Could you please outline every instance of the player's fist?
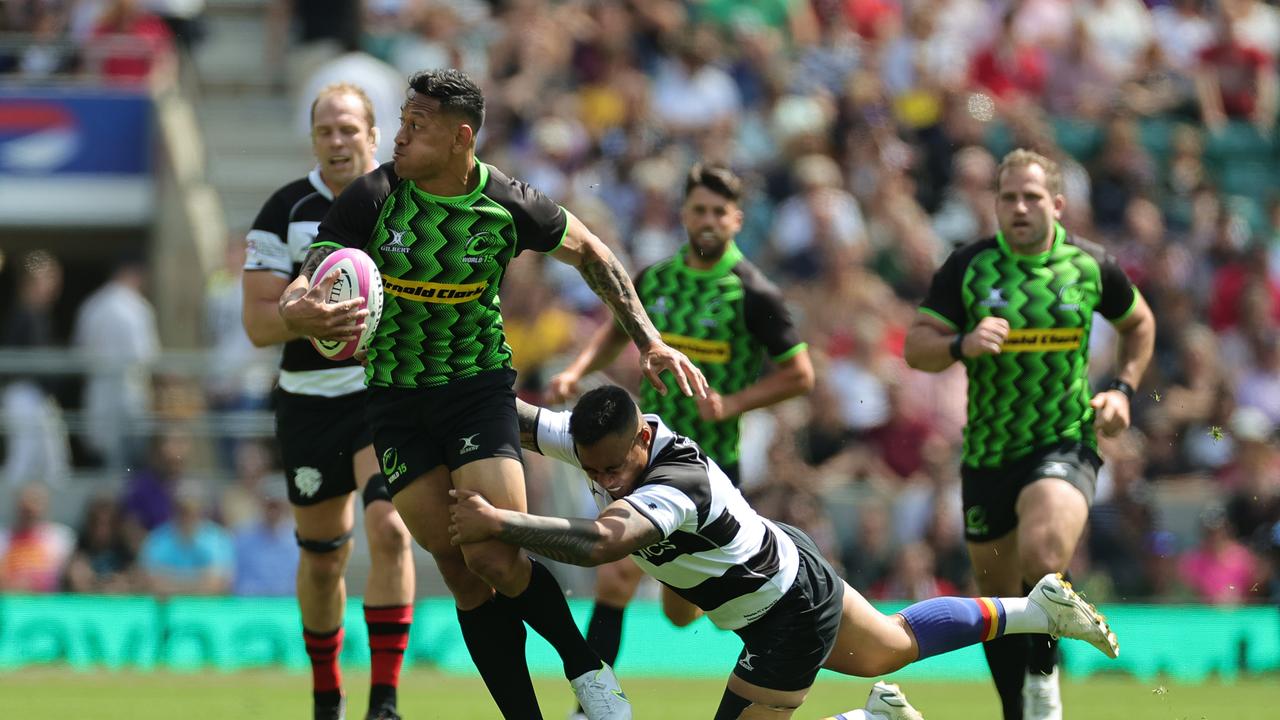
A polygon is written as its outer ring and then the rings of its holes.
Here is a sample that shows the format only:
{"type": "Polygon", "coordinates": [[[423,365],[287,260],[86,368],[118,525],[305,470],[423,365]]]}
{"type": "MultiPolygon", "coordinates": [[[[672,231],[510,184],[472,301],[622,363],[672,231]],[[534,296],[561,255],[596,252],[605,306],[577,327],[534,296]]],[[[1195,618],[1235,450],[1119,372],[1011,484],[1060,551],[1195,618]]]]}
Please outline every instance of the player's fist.
{"type": "Polygon", "coordinates": [[[726,406],[725,399],[720,393],[709,389],[705,397],[695,397],[701,420],[716,422],[724,420],[731,416],[726,406]]]}
{"type": "Polygon", "coordinates": [[[473,491],[462,489],[453,489],[448,492],[456,501],[449,507],[450,517],[449,533],[452,545],[459,545],[487,540],[497,532],[498,521],[495,508],[481,495],[473,491]]]}
{"type": "Polygon", "coordinates": [[[546,391],[546,398],[549,403],[554,404],[563,403],[578,395],[580,375],[571,371],[567,370],[550,377],[546,391]]]}
{"type": "Polygon", "coordinates": [[[975,328],[965,335],[961,348],[962,354],[966,357],[1000,354],[1002,346],[1009,334],[1010,328],[1008,321],[1003,318],[988,316],[979,321],[975,328]]]}
{"type": "Polygon", "coordinates": [[[280,304],[280,315],[286,326],[291,332],[305,337],[348,342],[358,341],[363,330],[369,313],[362,298],[354,298],[341,302],[329,303],[328,299],[335,283],[342,273],[335,269],[304,293],[280,304]]]}
{"type": "Polygon", "coordinates": [[[1089,403],[1096,413],[1095,426],[1100,433],[1107,437],[1115,437],[1129,427],[1130,421],[1130,404],[1127,396],[1119,390],[1106,390],[1095,395],[1089,403]]]}

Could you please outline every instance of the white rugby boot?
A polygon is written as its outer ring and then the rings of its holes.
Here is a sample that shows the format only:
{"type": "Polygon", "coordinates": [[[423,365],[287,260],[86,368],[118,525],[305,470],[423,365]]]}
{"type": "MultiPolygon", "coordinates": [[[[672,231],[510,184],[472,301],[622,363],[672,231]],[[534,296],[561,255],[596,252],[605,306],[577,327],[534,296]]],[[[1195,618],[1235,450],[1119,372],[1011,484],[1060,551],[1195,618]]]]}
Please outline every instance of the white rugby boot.
{"type": "Polygon", "coordinates": [[[923,716],[909,703],[897,685],[880,681],[874,684],[864,708],[842,713],[823,720],[923,720],[923,716]]]}
{"type": "Polygon", "coordinates": [[[1025,677],[1023,689],[1023,720],[1063,720],[1063,715],[1058,670],[1056,666],[1051,673],[1028,672],[1025,677]]]}
{"type": "Polygon", "coordinates": [[[1049,635],[1082,640],[1090,644],[1111,658],[1116,658],[1119,653],[1118,640],[1103,616],[1073,590],[1070,583],[1064,580],[1061,574],[1047,574],[1038,582],[1029,595],[1029,599],[1045,612],[1049,620],[1049,635]]]}
{"type": "Polygon", "coordinates": [[[601,668],[585,673],[570,681],[584,716],[589,720],[632,720],[631,704],[623,692],[617,679],[610,666],[606,662],[601,668]]]}

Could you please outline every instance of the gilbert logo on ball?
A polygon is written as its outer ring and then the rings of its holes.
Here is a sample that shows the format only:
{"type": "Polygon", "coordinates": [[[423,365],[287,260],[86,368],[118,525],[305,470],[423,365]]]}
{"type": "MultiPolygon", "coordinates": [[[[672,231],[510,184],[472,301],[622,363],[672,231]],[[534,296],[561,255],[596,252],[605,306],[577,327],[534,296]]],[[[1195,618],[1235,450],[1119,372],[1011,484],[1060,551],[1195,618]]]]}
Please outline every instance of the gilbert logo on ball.
{"type": "Polygon", "coordinates": [[[354,356],[357,351],[366,349],[375,333],[383,307],[383,289],[381,275],[372,259],[362,250],[351,248],[345,248],[332,253],[324,259],[311,278],[313,287],[336,269],[338,276],[327,299],[327,303],[338,303],[360,297],[369,312],[365,322],[365,328],[357,341],[326,340],[311,338],[311,343],[322,356],[335,361],[345,360],[354,356]]]}

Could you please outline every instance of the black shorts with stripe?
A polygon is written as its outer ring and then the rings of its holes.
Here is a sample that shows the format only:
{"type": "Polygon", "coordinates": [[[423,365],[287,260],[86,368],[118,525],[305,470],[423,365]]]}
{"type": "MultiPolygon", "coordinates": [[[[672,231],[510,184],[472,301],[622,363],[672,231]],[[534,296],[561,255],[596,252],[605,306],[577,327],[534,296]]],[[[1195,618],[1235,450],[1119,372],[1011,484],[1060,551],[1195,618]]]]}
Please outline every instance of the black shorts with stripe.
{"type": "Polygon", "coordinates": [[[333,397],[294,394],[277,388],[273,397],[276,419],[276,433],[286,478],[289,501],[296,506],[308,506],[356,491],[357,485],[353,465],[354,456],[360,450],[371,445],[373,440],[366,418],[366,391],[333,397]]]}
{"type": "Polygon", "coordinates": [[[473,461],[496,457],[522,459],[513,385],[515,377],[513,369],[486,372],[441,386],[424,388],[369,387],[368,416],[381,469],[393,496],[415,479],[442,464],[452,471],[473,461]]]}
{"type": "Polygon", "coordinates": [[[1053,478],[1064,480],[1080,491],[1089,506],[1093,505],[1098,471],[1103,461],[1094,449],[1078,441],[1066,441],[1038,448],[1018,459],[997,468],[978,468],[967,466],[961,467],[962,495],[966,539],[971,542],[986,542],[1001,538],[1016,528],[1018,523],[1016,508],[1018,497],[1024,488],[1040,479],[1053,478]]]}
{"type": "Polygon", "coordinates": [[[759,619],[736,631],[745,644],[733,672],[751,684],[770,689],[789,692],[809,688],[835,645],[842,616],[845,583],[822,555],[814,543],[803,531],[776,521],[777,526],[792,538],[798,550],[799,564],[797,575],[792,587],[759,619]]]}

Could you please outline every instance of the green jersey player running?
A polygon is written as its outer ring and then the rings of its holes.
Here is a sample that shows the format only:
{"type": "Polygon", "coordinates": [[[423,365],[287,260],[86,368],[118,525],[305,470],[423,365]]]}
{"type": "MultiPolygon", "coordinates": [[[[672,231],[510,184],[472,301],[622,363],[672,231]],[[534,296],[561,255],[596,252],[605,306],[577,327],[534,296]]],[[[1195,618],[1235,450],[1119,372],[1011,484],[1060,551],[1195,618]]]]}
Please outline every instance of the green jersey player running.
{"type": "Polygon", "coordinates": [[[535,189],[475,159],[475,140],[484,118],[484,97],[464,73],[450,69],[413,75],[395,142],[394,160],[357,180],[335,201],[299,274],[280,301],[286,322],[318,314],[340,315],[326,339],[354,339],[362,329],[367,311],[317,302],[306,286],[322,258],[342,247],[364,248],[379,267],[385,292],[384,310],[367,358],[367,413],[378,457],[396,507],[415,539],[431,552],[455,600],[464,640],[504,718],[541,718],[524,657],[525,622],[558,650],[578,699],[590,718],[630,719],[631,709],[610,670],[587,645],[570,615],[563,593],[552,574],[514,545],[494,540],[461,548],[450,546],[447,527],[450,488],[477,491],[495,505],[522,511],[526,503],[509,347],[505,343],[498,293],[507,264],[522,250],[544,252],[579,269],[589,286],[606,302],[639,348],[648,379],[665,391],[657,374],[670,369],[684,393],[705,393],[705,379],[686,357],[660,340],[618,259],[580,221],[535,189]]]}
{"type": "MultiPolygon", "coordinates": [[[[1048,573],[1065,572],[1087,520],[1099,466],[1095,430],[1114,436],[1129,427],[1131,400],[1152,356],[1156,323],[1150,309],[1119,266],[1099,245],[1069,234],[1058,221],[1065,205],[1060,172],[1053,161],[1025,149],[1006,155],[997,174],[997,211],[1000,233],[956,250],[938,271],[905,342],[905,360],[915,369],[938,373],[960,360],[968,373],[968,423],[964,433],[962,487],[967,543],[980,591],[989,594],[1013,594],[1048,573]],[[1094,395],[1089,388],[1087,368],[1090,332],[1095,312],[1110,321],[1121,334],[1118,372],[1109,387],[1094,395]]],[[[1007,720],[1061,720],[1062,714],[1056,671],[1056,642],[1048,637],[1006,638],[983,644],[1007,720]]]]}
{"type": "MultiPolygon", "coordinates": [[[[806,393],[813,387],[814,373],[806,345],[800,339],[780,292],[740,251],[733,242],[742,225],[741,180],[727,168],[696,163],[688,173],[681,216],[689,243],[678,253],[643,270],[635,279],[636,291],[665,342],[685,352],[706,376],[710,389],[705,399],[662,394],[647,386],[640,389],[641,407],[664,418],[677,433],[694,438],[735,484],[739,482],[740,414],[806,393]],[[766,357],[775,369],[761,376],[766,357]]],[[[623,612],[644,574],[629,557],[598,567],[595,606],[588,630],[588,640],[607,662],[613,663],[620,649],[623,612]]],[[[580,378],[610,365],[625,345],[628,337],[618,324],[604,325],[569,367],[550,381],[550,399],[561,400],[576,394],[580,378]]],[[[689,624],[700,614],[695,606],[664,590],[664,610],[676,625],[689,624]]]]}

